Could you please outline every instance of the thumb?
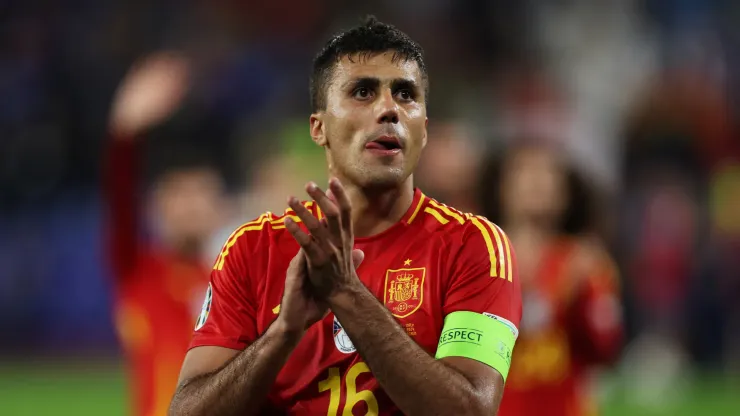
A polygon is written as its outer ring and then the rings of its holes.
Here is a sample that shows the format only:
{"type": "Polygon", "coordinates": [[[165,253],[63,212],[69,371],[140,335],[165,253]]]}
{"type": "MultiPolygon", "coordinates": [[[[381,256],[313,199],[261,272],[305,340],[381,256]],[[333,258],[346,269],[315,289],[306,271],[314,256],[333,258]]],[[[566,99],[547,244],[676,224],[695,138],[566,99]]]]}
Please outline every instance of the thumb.
{"type": "Polygon", "coordinates": [[[295,263],[297,270],[302,271],[306,270],[308,262],[306,254],[304,250],[300,249],[296,257],[296,263],[295,263]]]}
{"type": "Polygon", "coordinates": [[[352,252],[352,258],[353,264],[356,270],[358,268],[364,259],[365,255],[363,251],[358,249],[354,249],[352,252]]]}

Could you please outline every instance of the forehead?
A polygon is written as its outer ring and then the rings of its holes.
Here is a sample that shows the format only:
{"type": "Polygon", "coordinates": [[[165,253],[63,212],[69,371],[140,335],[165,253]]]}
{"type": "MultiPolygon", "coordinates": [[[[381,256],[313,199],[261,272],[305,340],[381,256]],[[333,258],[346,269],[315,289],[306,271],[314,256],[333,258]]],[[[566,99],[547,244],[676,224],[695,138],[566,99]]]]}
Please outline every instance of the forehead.
{"type": "Polygon", "coordinates": [[[411,80],[420,85],[422,84],[422,76],[418,65],[414,60],[394,59],[394,51],[387,51],[382,53],[370,54],[355,54],[342,57],[335,65],[333,73],[333,84],[340,86],[346,82],[359,78],[377,78],[382,82],[401,78],[411,80]]]}

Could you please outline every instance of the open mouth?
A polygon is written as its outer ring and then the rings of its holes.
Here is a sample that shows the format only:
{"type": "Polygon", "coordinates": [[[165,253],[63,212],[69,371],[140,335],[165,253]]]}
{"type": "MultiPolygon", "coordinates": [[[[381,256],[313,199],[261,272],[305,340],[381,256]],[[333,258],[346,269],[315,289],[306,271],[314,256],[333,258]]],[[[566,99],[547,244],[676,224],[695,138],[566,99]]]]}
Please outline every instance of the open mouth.
{"type": "Polygon", "coordinates": [[[401,148],[401,144],[398,138],[391,136],[382,136],[377,139],[370,142],[366,144],[365,148],[371,150],[383,150],[387,151],[400,150],[401,148]]]}

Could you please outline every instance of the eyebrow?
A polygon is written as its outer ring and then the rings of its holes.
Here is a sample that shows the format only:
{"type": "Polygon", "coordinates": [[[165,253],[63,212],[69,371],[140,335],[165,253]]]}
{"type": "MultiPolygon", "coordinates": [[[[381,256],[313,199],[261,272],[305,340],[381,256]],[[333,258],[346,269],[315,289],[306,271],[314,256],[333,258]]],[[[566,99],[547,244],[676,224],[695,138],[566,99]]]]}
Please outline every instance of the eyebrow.
{"type": "Polygon", "coordinates": [[[351,80],[345,83],[345,88],[352,90],[359,88],[366,88],[374,90],[378,88],[380,84],[380,79],[373,77],[360,77],[351,80]]]}
{"type": "Polygon", "coordinates": [[[407,89],[412,91],[413,93],[417,94],[420,92],[420,88],[418,84],[414,80],[405,78],[396,78],[391,83],[391,91],[397,91],[403,89],[407,89]]]}
{"type": "MultiPolygon", "coordinates": [[[[381,82],[377,77],[360,77],[351,80],[345,83],[345,88],[352,90],[359,88],[377,89],[380,86],[381,82]]],[[[396,78],[391,81],[391,85],[390,87],[393,92],[401,89],[409,89],[416,93],[420,93],[420,87],[414,80],[406,78],[396,78]]]]}

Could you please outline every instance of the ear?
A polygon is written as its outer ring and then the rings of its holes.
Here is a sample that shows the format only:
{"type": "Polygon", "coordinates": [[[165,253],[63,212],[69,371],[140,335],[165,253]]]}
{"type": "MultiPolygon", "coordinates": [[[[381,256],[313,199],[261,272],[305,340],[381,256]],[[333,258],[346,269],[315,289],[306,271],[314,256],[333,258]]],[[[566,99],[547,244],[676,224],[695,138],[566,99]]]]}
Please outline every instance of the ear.
{"type": "Polygon", "coordinates": [[[426,147],[427,143],[428,133],[427,135],[428,129],[427,130],[428,124],[428,118],[425,118],[424,133],[423,132],[422,145],[422,149],[424,149],[426,147]]]}
{"type": "Polygon", "coordinates": [[[314,142],[319,146],[325,146],[327,142],[326,137],[323,120],[324,112],[312,113],[309,120],[310,128],[310,134],[314,142]]]}

